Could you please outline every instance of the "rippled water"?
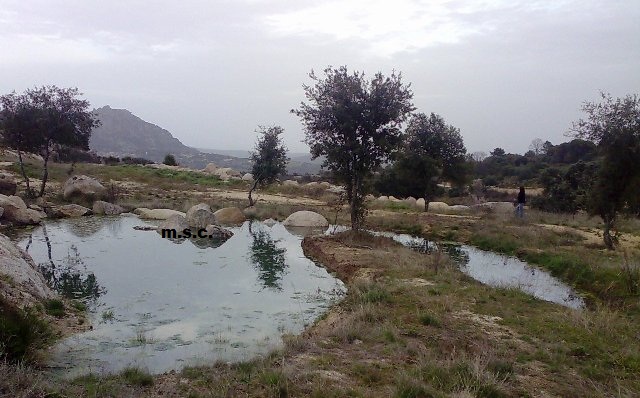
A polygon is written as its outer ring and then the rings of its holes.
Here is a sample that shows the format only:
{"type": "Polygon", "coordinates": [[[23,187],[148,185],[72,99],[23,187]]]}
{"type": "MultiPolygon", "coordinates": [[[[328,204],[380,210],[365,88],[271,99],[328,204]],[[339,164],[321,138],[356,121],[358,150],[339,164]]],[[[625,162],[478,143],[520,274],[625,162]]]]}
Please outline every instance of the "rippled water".
{"type": "Polygon", "coordinates": [[[282,333],[299,333],[345,293],[344,284],[303,255],[300,235],[290,233],[280,223],[270,227],[256,222],[231,229],[235,235],[226,242],[204,241],[171,242],[152,231],[134,231],[133,226],[146,224],[137,218],[124,216],[115,218],[91,217],[48,222],[20,239],[19,245],[27,250],[39,265],[52,286],[65,295],[83,300],[88,304],[93,330],[66,338],[53,348],[51,365],[63,369],[69,376],[93,372],[116,372],[128,366],[137,366],[154,373],[221,360],[226,361],[245,360],[267,352],[280,345],[282,333]]]}

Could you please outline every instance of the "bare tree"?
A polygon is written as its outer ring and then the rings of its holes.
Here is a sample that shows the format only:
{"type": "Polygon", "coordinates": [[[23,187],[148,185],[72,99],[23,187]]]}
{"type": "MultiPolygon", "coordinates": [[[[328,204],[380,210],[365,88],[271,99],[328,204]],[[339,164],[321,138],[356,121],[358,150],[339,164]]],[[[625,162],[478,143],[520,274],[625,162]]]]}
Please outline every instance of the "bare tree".
{"type": "Polygon", "coordinates": [[[539,138],[535,138],[531,143],[529,147],[530,150],[533,151],[536,156],[541,155],[543,152],[544,148],[544,144],[543,140],[539,138]]]}

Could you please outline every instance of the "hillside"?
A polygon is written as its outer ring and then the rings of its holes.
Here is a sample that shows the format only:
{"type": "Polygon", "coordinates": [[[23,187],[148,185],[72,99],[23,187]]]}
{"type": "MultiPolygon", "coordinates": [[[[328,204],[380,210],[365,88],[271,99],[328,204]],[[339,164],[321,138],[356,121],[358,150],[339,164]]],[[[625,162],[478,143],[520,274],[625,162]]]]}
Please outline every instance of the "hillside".
{"type": "Polygon", "coordinates": [[[205,153],[185,145],[168,131],[156,125],[143,120],[125,109],[115,109],[107,106],[95,110],[102,125],[93,131],[90,142],[90,149],[103,156],[115,156],[119,157],[128,156],[145,158],[160,163],[168,153],[174,154],[179,164],[198,169],[204,168],[206,164],[212,162],[222,167],[229,167],[242,171],[250,170],[250,164],[247,158],[241,158],[219,154],[205,153]]]}
{"type": "MultiPolygon", "coordinates": [[[[170,153],[174,155],[180,165],[200,169],[204,168],[208,163],[212,162],[221,167],[229,167],[241,171],[249,171],[251,167],[249,160],[249,151],[198,149],[187,146],[165,129],[139,118],[126,109],[114,109],[107,105],[95,110],[102,125],[93,131],[90,142],[90,149],[103,156],[113,156],[120,157],[127,156],[144,158],[157,162],[162,162],[166,154],[170,153]]],[[[289,174],[314,174],[320,171],[321,160],[311,161],[308,154],[300,153],[290,153],[291,160],[287,168],[289,174]]]]}
{"type": "MultiPolygon", "coordinates": [[[[300,175],[309,174],[317,174],[320,172],[322,163],[325,158],[320,158],[312,160],[310,153],[298,152],[288,152],[287,155],[290,159],[287,165],[287,170],[289,174],[296,174],[300,175]]],[[[220,149],[198,148],[198,150],[205,153],[220,154],[236,157],[244,158],[245,157],[249,157],[251,152],[247,150],[228,150],[220,149]]]]}

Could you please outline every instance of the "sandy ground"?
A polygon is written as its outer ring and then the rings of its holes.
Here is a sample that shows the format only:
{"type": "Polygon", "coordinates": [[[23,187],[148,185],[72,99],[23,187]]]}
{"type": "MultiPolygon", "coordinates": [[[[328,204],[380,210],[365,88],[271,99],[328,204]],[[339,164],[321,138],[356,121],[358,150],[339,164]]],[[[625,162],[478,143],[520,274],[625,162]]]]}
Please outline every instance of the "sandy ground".
{"type": "MultiPolygon", "coordinates": [[[[602,245],[603,243],[602,232],[598,230],[594,231],[587,231],[567,226],[548,224],[534,224],[536,226],[551,230],[558,233],[572,233],[580,236],[585,239],[584,245],[602,245]]],[[[640,236],[628,234],[621,234],[619,237],[619,244],[624,248],[631,248],[640,249],[640,236]]]]}

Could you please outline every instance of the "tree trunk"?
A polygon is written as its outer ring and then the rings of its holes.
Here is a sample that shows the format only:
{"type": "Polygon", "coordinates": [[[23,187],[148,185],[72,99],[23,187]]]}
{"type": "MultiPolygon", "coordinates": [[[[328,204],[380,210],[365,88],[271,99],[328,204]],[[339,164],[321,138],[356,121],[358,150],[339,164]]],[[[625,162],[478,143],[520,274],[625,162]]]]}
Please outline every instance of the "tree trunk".
{"type": "Polygon", "coordinates": [[[614,248],[614,240],[612,236],[611,235],[611,230],[613,226],[614,222],[613,218],[609,217],[610,216],[605,216],[604,218],[603,216],[604,225],[603,236],[603,240],[605,245],[608,250],[613,250],[614,248]]]}
{"type": "Polygon", "coordinates": [[[252,194],[253,192],[257,187],[259,181],[257,180],[255,180],[253,185],[248,194],[249,203],[249,207],[255,206],[254,205],[255,203],[252,197],[252,194]]]}
{"type": "Polygon", "coordinates": [[[44,158],[43,171],[42,182],[39,194],[38,196],[41,197],[44,195],[45,188],[48,177],[48,161],[50,154],[48,147],[47,149],[44,158]]]}
{"type": "Polygon", "coordinates": [[[33,196],[33,194],[31,191],[29,178],[28,177],[25,170],[21,150],[18,150],[18,156],[22,175],[25,181],[27,194],[28,198],[33,196]]]}

